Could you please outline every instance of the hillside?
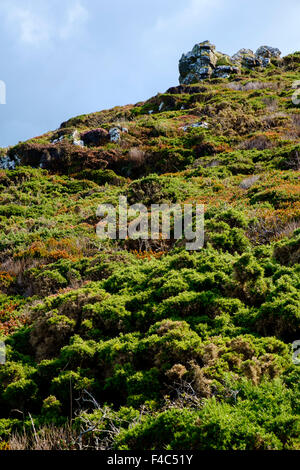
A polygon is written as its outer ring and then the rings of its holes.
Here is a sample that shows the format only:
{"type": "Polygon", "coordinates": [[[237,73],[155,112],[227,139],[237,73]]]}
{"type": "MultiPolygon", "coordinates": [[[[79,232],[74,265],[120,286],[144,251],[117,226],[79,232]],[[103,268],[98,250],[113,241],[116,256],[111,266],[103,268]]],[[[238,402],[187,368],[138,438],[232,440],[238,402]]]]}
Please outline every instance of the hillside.
{"type": "Polygon", "coordinates": [[[300,51],[282,58],[274,49],[269,59],[264,50],[257,56],[247,51],[233,58],[217,53],[207,41],[180,59],[181,83],[143,102],[71,118],[55,130],[0,151],[0,338],[6,343],[6,362],[0,366],[0,449],[38,448],[163,449],[299,449],[300,368],[292,358],[292,343],[300,338],[300,119],[299,94],[300,51]],[[197,203],[205,206],[205,241],[203,249],[188,253],[182,240],[98,240],[96,210],[100,203],[118,204],[119,195],[126,195],[130,204],[197,203]],[[34,438],[33,422],[41,444],[34,438]]]}

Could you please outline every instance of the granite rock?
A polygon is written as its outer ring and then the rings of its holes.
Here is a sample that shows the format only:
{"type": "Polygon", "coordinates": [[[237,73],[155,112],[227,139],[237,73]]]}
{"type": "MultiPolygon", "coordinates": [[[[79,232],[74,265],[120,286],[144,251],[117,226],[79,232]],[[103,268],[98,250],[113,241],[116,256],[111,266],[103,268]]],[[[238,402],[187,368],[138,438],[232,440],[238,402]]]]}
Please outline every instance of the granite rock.
{"type": "Polygon", "coordinates": [[[280,58],[281,53],[279,49],[268,46],[261,46],[255,53],[250,49],[241,49],[231,57],[216,50],[215,46],[209,41],[205,41],[195,45],[192,50],[182,56],[179,62],[179,70],[180,74],[179,81],[181,85],[188,85],[200,82],[211,77],[216,78],[229,78],[231,75],[240,73],[242,68],[253,69],[257,67],[265,67],[269,65],[272,58],[280,58]]]}

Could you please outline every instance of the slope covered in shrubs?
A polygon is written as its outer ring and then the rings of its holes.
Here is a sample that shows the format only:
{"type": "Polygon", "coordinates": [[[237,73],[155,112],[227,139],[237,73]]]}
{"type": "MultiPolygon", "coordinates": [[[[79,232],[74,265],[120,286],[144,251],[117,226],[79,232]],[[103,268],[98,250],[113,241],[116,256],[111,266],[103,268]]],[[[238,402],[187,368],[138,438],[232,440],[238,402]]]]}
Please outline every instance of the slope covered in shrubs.
{"type": "Polygon", "coordinates": [[[7,361],[0,366],[0,448],[34,448],[37,442],[32,433],[32,421],[45,448],[187,449],[299,449],[300,368],[292,360],[292,343],[300,338],[300,199],[299,195],[300,145],[300,107],[292,101],[293,84],[299,77],[299,52],[261,69],[245,70],[233,77],[208,79],[199,83],[174,87],[144,102],[73,118],[54,131],[1,151],[0,188],[0,334],[6,345],[7,361]],[[132,240],[100,241],[96,235],[96,210],[100,203],[118,204],[119,195],[127,195],[129,203],[200,203],[205,205],[205,242],[202,250],[188,253],[182,240],[132,240]]]}

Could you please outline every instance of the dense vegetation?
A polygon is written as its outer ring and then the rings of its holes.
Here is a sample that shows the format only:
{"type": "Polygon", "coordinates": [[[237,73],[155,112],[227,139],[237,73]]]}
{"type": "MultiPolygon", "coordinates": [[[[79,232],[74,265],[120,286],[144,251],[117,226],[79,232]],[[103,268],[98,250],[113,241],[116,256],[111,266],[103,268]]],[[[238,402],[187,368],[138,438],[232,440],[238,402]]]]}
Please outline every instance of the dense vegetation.
{"type": "Polygon", "coordinates": [[[300,368],[292,362],[292,341],[300,339],[300,199],[299,195],[300,145],[300,110],[292,101],[293,83],[299,78],[300,52],[262,69],[246,71],[233,79],[211,79],[199,84],[175,87],[144,102],[73,118],[54,131],[0,152],[4,161],[13,169],[0,169],[0,336],[6,341],[7,361],[0,368],[0,448],[34,448],[42,440],[44,448],[185,449],[299,449],[300,368]],[[127,195],[130,203],[195,202],[205,204],[205,247],[197,252],[187,252],[181,240],[142,242],[138,240],[100,241],[96,235],[96,210],[99,203],[117,204],[120,194],[127,195]],[[120,127],[120,139],[115,142],[109,139],[109,129],[120,127]],[[74,131],[84,140],[86,146],[73,145],[74,131]]]}

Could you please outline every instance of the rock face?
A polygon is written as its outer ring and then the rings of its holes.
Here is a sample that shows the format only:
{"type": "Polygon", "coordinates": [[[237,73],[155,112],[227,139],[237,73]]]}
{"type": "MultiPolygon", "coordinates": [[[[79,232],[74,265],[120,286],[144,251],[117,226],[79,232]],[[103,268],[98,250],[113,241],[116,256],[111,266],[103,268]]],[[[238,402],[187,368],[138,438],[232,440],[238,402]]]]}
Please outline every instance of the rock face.
{"type": "Polygon", "coordinates": [[[109,130],[110,141],[112,142],[116,142],[120,141],[121,137],[121,131],[118,127],[114,127],[109,130]]]}
{"type": "Polygon", "coordinates": [[[179,80],[181,84],[187,84],[195,82],[210,77],[216,65],[217,61],[217,57],[215,53],[215,46],[208,41],[205,41],[199,44],[196,44],[192,50],[186,54],[183,54],[180,60],[179,64],[180,80],[179,80]]]}
{"type": "Polygon", "coordinates": [[[256,52],[255,54],[258,59],[262,62],[263,66],[268,66],[272,58],[280,58],[281,54],[281,52],[278,48],[274,48],[267,46],[261,46],[256,52]]]}
{"type": "Polygon", "coordinates": [[[240,49],[237,53],[232,56],[232,61],[235,63],[240,65],[241,67],[252,68],[256,67],[261,65],[261,63],[257,57],[255,55],[252,50],[248,49],[240,49]]]}
{"type": "Polygon", "coordinates": [[[0,157],[0,169],[8,170],[12,170],[16,168],[16,166],[20,164],[20,160],[17,155],[15,155],[12,157],[6,155],[2,157],[0,157]]]}
{"type": "Polygon", "coordinates": [[[180,75],[179,80],[180,84],[186,85],[198,82],[212,77],[227,78],[234,74],[239,73],[242,68],[251,69],[257,67],[265,67],[269,65],[272,58],[280,58],[281,53],[279,49],[266,46],[261,46],[255,53],[249,49],[241,49],[231,57],[225,54],[216,51],[216,47],[208,41],[205,41],[195,45],[191,51],[186,54],[183,54],[179,62],[179,69],[180,75]]]}
{"type": "Polygon", "coordinates": [[[227,78],[232,74],[240,73],[239,72],[239,68],[235,66],[225,65],[219,65],[221,66],[217,66],[214,71],[213,74],[214,77],[223,78],[227,78]]]}
{"type": "Polygon", "coordinates": [[[128,131],[128,129],[120,126],[115,126],[109,130],[109,133],[110,141],[115,143],[120,141],[121,139],[121,133],[127,133],[128,131]]]}

